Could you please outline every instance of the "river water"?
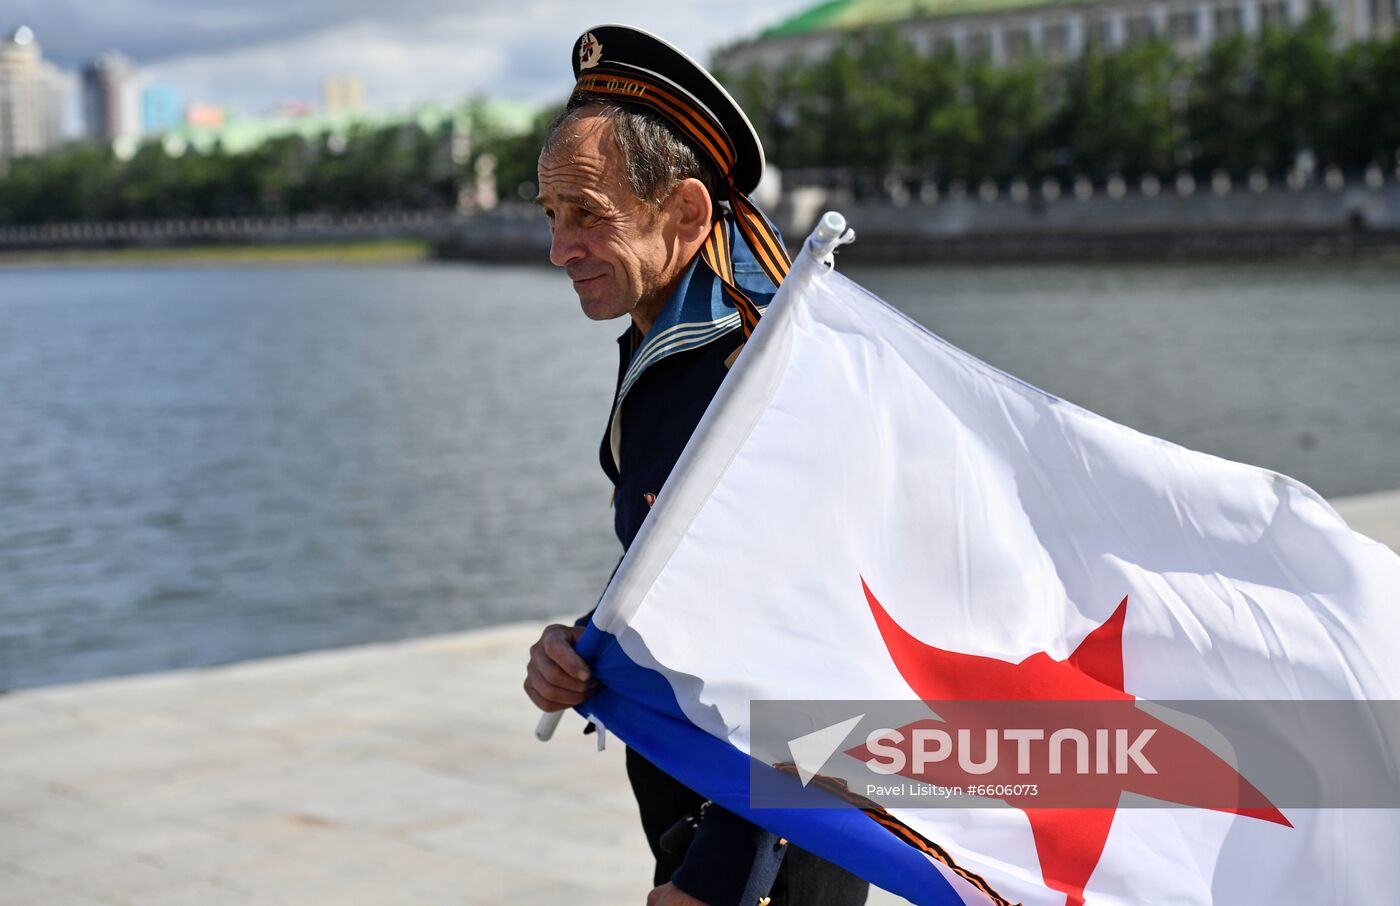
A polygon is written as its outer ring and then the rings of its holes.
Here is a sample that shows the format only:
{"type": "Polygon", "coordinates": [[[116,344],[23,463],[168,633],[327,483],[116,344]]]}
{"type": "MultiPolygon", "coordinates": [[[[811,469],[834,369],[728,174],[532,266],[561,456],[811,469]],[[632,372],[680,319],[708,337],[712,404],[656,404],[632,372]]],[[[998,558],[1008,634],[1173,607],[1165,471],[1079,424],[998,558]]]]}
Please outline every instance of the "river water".
{"type": "MultiPolygon", "coordinates": [[[[595,457],[615,377],[617,324],[584,320],[564,278],[546,268],[455,265],[365,267],[151,267],[0,270],[0,690],[413,636],[591,608],[620,552],[610,530],[609,490],[595,457]]],[[[850,275],[946,338],[1025,380],[1126,424],[1191,447],[1283,471],[1334,497],[1400,486],[1400,264],[903,267],[852,269],[850,275]]]]}

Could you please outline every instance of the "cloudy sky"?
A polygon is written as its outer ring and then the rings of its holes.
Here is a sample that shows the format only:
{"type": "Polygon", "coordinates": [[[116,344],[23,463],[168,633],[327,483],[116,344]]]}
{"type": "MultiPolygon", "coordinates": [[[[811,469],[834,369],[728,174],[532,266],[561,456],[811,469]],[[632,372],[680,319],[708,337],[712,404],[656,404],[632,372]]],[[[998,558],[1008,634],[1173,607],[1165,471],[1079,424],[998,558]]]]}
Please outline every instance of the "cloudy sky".
{"type": "Polygon", "coordinates": [[[812,4],[815,0],[779,0],[761,5],[743,0],[716,0],[686,5],[644,0],[620,0],[610,3],[515,0],[490,3],[477,0],[80,0],[8,0],[0,6],[0,29],[7,34],[20,25],[31,27],[47,58],[74,72],[94,54],[111,49],[122,51],[140,67],[146,80],[176,85],[185,101],[217,102],[243,114],[258,114],[286,101],[317,101],[321,79],[330,74],[358,74],[370,106],[394,108],[430,100],[455,100],[475,93],[529,100],[551,100],[565,95],[570,77],[569,54],[573,39],[586,27],[603,22],[625,22],[656,32],[703,61],[715,47],[745,37],[812,4]]]}

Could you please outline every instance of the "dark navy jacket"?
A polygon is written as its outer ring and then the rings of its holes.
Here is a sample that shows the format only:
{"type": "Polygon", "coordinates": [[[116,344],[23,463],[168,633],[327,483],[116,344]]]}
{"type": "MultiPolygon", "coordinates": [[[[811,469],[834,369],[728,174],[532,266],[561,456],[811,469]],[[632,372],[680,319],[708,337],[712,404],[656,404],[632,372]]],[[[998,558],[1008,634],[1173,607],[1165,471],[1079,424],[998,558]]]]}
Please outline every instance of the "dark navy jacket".
{"type": "MultiPolygon", "coordinates": [[[[743,343],[736,310],[725,301],[719,279],[696,257],[675,293],[644,338],[633,324],[619,339],[619,374],[612,414],[599,451],[602,467],[614,484],[615,531],[625,550],[632,543],[649,511],[649,496],[658,494],[743,343]]],[[[737,903],[752,904],[768,892],[785,852],[777,837],[725,810],[711,806],[672,881],[685,892],[715,906],[737,903]]],[[[736,281],[759,308],[765,308],[776,291],[741,240],[736,240],[732,255],[736,281]]]]}

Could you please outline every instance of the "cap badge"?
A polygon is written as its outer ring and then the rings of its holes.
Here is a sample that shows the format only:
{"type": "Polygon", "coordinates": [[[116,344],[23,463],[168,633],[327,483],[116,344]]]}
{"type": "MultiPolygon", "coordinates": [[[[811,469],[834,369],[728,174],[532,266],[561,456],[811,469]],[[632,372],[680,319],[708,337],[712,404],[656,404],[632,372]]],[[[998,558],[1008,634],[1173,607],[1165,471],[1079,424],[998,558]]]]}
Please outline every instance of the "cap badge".
{"type": "Polygon", "coordinates": [[[578,52],[579,66],[581,70],[595,67],[601,61],[602,45],[590,31],[580,38],[578,52]]]}

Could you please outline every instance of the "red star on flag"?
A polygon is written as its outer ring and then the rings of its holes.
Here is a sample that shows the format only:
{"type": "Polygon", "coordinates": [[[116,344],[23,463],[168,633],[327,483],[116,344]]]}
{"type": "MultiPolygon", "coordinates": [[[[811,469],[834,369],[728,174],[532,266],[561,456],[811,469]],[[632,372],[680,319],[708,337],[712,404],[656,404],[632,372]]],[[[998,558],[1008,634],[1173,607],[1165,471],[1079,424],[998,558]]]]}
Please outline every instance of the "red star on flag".
{"type": "MultiPolygon", "coordinates": [[[[1020,796],[997,797],[1024,811],[1029,821],[1045,885],[1065,894],[1070,906],[1084,903],[1084,889],[1103,854],[1121,793],[1130,792],[1164,802],[1237,814],[1292,828],[1281,812],[1222,758],[1194,738],[1135,705],[1136,698],[1124,689],[1123,633],[1128,607],[1127,596],[1104,622],[1090,632],[1064,661],[1039,651],[1016,663],[931,646],[910,635],[891,617],[862,578],[865,596],[892,660],[911,689],[943,719],[905,726],[905,737],[918,727],[970,730],[969,738],[980,739],[987,728],[1032,726],[1035,719],[1115,727],[1138,739],[1145,733],[1152,742],[1154,772],[1132,771],[1105,761],[1108,771],[1084,773],[1039,771],[1034,778],[1058,795],[1055,806],[1038,806],[1044,797],[1020,796]],[[1063,807],[1064,799],[1091,804],[1086,807],[1063,807]]],[[[1016,757],[1006,757],[990,772],[971,777],[950,759],[917,773],[909,766],[897,773],[925,782],[962,786],[970,780],[987,784],[1025,782],[1028,778],[1017,774],[1016,757]]],[[[867,744],[846,750],[847,754],[868,763],[878,756],[867,744]]]]}

